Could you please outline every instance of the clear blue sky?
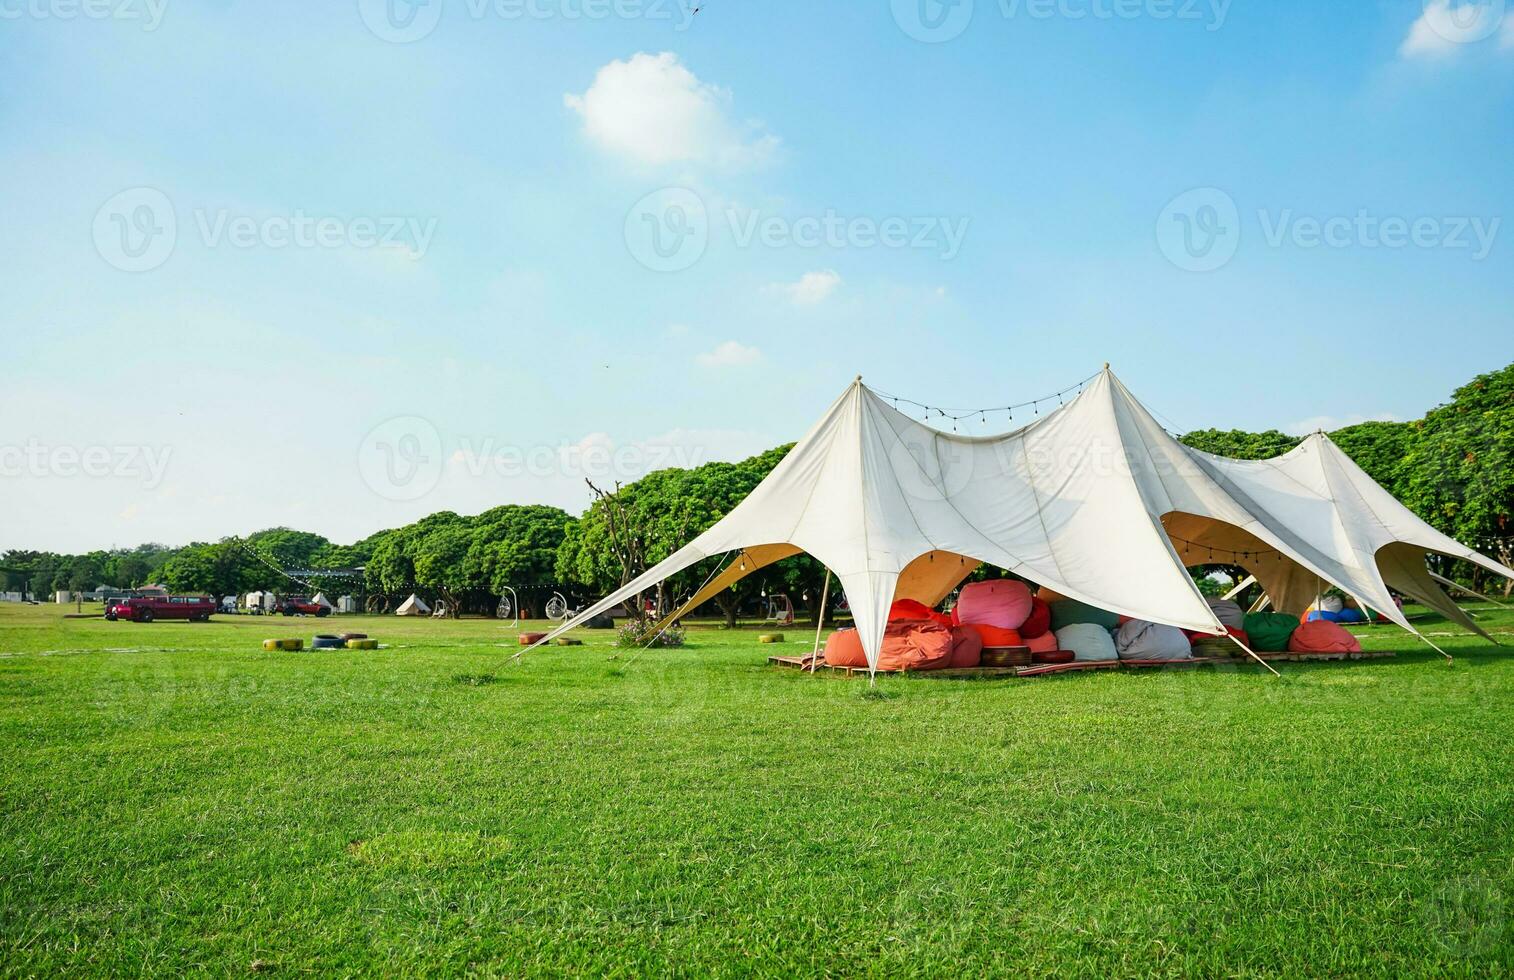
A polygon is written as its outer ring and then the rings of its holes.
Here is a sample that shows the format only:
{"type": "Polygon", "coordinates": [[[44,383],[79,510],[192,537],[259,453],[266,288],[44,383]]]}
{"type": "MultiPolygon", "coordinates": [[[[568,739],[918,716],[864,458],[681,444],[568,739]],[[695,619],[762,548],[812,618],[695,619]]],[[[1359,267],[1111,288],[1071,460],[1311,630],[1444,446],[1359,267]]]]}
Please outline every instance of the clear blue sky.
{"type": "Polygon", "coordinates": [[[691,20],[678,0],[389,0],[332,3],[112,0],[87,16],[70,0],[0,2],[0,140],[8,233],[0,237],[2,547],[81,548],[208,539],[284,523],[347,541],[445,507],[468,513],[509,501],[584,506],[582,473],[630,479],[649,464],[740,457],[798,436],[853,377],[933,404],[990,405],[1041,394],[1089,375],[1105,361],[1173,427],[1315,428],[1371,417],[1414,418],[1471,376],[1514,358],[1514,108],[1514,11],[1430,2],[1319,3],[1290,0],[1003,0],[836,3],[712,0],[691,20]],[[622,453],[575,457],[573,445],[622,453]]]}

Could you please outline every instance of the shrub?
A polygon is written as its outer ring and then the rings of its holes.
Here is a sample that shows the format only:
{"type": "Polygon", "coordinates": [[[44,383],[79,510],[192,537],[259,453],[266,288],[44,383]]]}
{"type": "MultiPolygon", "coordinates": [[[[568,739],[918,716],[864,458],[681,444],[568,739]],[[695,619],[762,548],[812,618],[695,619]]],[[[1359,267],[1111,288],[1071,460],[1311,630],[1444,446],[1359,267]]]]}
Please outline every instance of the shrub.
{"type": "Polygon", "coordinates": [[[666,648],[683,647],[685,638],[683,628],[679,625],[671,625],[658,634],[654,632],[654,622],[649,619],[630,619],[617,628],[617,646],[627,648],[657,647],[666,648]]]}

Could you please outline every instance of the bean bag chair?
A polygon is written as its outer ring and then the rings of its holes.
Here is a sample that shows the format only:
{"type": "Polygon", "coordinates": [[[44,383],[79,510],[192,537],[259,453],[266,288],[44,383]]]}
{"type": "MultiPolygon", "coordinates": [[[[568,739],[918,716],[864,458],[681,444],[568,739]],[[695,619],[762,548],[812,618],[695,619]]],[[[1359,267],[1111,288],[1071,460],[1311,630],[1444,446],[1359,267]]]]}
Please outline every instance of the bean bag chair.
{"type": "Polygon", "coordinates": [[[952,630],[952,643],[951,652],[947,666],[954,668],[972,668],[981,666],[982,642],[979,633],[971,627],[960,627],[952,630]]]}
{"type": "Polygon", "coordinates": [[[1024,645],[1031,650],[1033,655],[1053,652],[1059,649],[1057,637],[1049,631],[1038,636],[1024,638],[1024,645]]]}
{"type": "Polygon", "coordinates": [[[1057,592],[1045,586],[1039,586],[1034,596],[1040,599],[1049,605],[1059,601],[1065,601],[1068,597],[1064,596],[1057,592]]]}
{"type": "Polygon", "coordinates": [[[1368,621],[1368,617],[1359,609],[1353,608],[1345,608],[1338,613],[1336,621],[1343,624],[1356,623],[1363,623],[1368,621]]]}
{"type": "Polygon", "coordinates": [[[1244,619],[1244,632],[1250,638],[1249,646],[1256,652],[1279,652],[1288,650],[1289,637],[1299,625],[1298,618],[1289,614],[1273,612],[1247,613],[1244,619]]]}
{"type": "Polygon", "coordinates": [[[1308,607],[1306,611],[1321,611],[1333,613],[1339,613],[1344,607],[1344,600],[1339,596],[1323,596],[1318,599],[1308,607]]]}
{"type": "Polygon", "coordinates": [[[1016,629],[1006,629],[979,623],[963,623],[958,629],[975,631],[980,638],[982,647],[1000,647],[1021,646],[1025,645],[1022,636],[1016,629]]]}
{"type": "Polygon", "coordinates": [[[1117,651],[1108,629],[1093,623],[1072,623],[1055,631],[1058,648],[1074,652],[1076,661],[1112,661],[1118,659],[1117,651]]]}
{"type": "Polygon", "coordinates": [[[1313,620],[1302,624],[1292,632],[1288,644],[1288,650],[1292,652],[1305,653],[1314,653],[1361,652],[1361,647],[1358,639],[1335,623],[1327,620],[1313,620]]]}
{"type": "Polygon", "coordinates": [[[895,601],[891,606],[888,618],[889,622],[898,621],[931,621],[947,626],[953,625],[950,617],[945,614],[937,612],[919,601],[911,599],[901,599],[895,601]]]}
{"type": "Polygon", "coordinates": [[[1031,614],[1032,596],[1029,587],[1023,582],[1015,580],[993,580],[970,583],[963,587],[954,610],[960,623],[983,624],[1016,631],[1031,614]]]}
{"type": "Polygon", "coordinates": [[[1244,630],[1227,628],[1226,634],[1198,634],[1190,636],[1194,657],[1232,657],[1245,656],[1244,651],[1228,637],[1233,636],[1242,643],[1250,647],[1250,639],[1244,630]]]}
{"type": "Polygon", "coordinates": [[[1114,643],[1119,659],[1135,661],[1192,659],[1193,654],[1188,639],[1180,628],[1132,619],[1120,626],[1115,634],[1114,643]]]}
{"type": "Polygon", "coordinates": [[[1031,611],[1027,619],[1018,629],[1022,637],[1027,640],[1049,634],[1051,630],[1051,615],[1049,605],[1038,596],[1032,599],[1031,611]]]}
{"type": "Polygon", "coordinates": [[[1317,621],[1324,621],[1334,623],[1339,621],[1340,613],[1334,612],[1327,610],[1316,609],[1311,611],[1307,614],[1306,621],[1312,622],[1317,621]]]}
{"type": "Polygon", "coordinates": [[[1051,617],[1051,627],[1053,631],[1059,631],[1067,626],[1077,624],[1087,624],[1096,625],[1110,631],[1120,625],[1120,615],[1076,600],[1064,599],[1049,604],[1051,617]]]}
{"type": "Polygon", "coordinates": [[[1222,625],[1229,629],[1242,629],[1244,625],[1244,612],[1236,601],[1226,599],[1212,598],[1208,600],[1208,605],[1222,625]]]}
{"type": "MultiPolygon", "coordinates": [[[[953,647],[953,634],[949,628],[933,622],[913,621],[899,621],[888,624],[879,657],[878,670],[920,670],[943,667],[950,663],[953,647]]],[[[854,628],[833,633],[826,643],[825,662],[832,666],[866,667],[867,663],[858,632],[854,628]]]]}

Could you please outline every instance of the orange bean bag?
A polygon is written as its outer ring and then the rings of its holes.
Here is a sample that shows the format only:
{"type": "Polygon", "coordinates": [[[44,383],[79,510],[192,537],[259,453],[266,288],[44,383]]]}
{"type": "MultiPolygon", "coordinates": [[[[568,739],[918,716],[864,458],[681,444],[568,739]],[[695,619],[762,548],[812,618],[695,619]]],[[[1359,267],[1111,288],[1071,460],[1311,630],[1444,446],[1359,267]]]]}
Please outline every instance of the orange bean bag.
{"type": "Polygon", "coordinates": [[[982,647],[996,647],[1025,646],[1024,641],[1020,632],[1016,630],[1003,628],[980,623],[964,623],[960,628],[974,631],[980,636],[982,647]]]}
{"type": "Polygon", "coordinates": [[[1293,632],[1288,641],[1288,651],[1300,653],[1340,653],[1361,652],[1360,640],[1335,623],[1325,620],[1315,620],[1303,623],[1293,632]]]}
{"type": "MultiPolygon", "coordinates": [[[[910,621],[888,623],[878,662],[878,670],[922,670],[947,666],[953,656],[953,633],[951,629],[933,622],[910,621]]],[[[854,629],[836,631],[828,638],[824,653],[826,664],[833,666],[866,667],[867,662],[858,632],[854,629]]]]}
{"type": "Polygon", "coordinates": [[[1031,611],[1028,618],[1019,628],[1019,632],[1025,641],[1051,633],[1051,613],[1049,605],[1039,597],[1034,597],[1032,601],[1031,611]]]}
{"type": "Polygon", "coordinates": [[[948,615],[936,611],[917,600],[911,599],[900,599],[893,602],[891,606],[888,618],[889,622],[900,621],[929,621],[938,623],[945,626],[955,625],[948,615]]]}

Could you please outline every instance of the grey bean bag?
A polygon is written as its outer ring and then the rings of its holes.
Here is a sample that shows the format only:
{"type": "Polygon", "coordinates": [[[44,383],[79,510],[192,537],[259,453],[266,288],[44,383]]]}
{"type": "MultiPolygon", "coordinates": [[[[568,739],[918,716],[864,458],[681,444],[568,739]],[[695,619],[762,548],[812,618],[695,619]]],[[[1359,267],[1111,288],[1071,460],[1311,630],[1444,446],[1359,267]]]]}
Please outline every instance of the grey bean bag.
{"type": "Polygon", "coordinates": [[[1119,627],[1114,642],[1119,659],[1134,661],[1191,659],[1193,655],[1189,641],[1182,631],[1174,627],[1133,619],[1127,621],[1119,627]]]}
{"type": "Polygon", "coordinates": [[[1108,629],[1093,623],[1074,623],[1054,631],[1059,649],[1073,652],[1077,661],[1112,661],[1118,659],[1117,651],[1108,629]]]}
{"type": "Polygon", "coordinates": [[[1236,601],[1217,598],[1212,598],[1207,601],[1209,606],[1221,623],[1229,629],[1242,630],[1244,626],[1244,612],[1236,601]]]}

